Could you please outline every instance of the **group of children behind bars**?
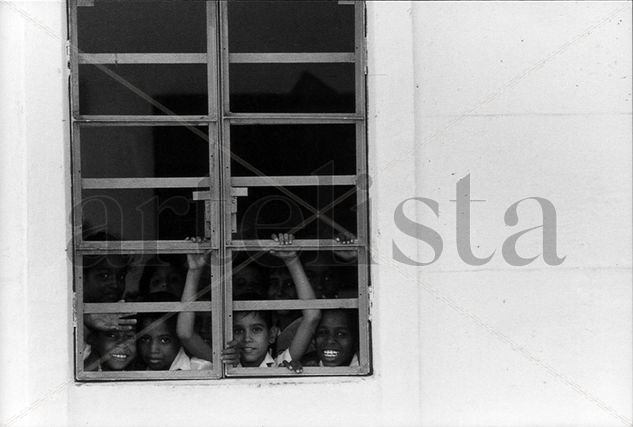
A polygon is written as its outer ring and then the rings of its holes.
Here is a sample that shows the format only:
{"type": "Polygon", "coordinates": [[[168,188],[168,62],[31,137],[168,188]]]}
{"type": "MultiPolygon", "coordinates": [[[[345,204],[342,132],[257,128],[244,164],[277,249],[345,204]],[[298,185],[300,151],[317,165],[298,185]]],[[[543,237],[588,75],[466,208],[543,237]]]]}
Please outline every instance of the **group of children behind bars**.
{"type": "MultiPolygon", "coordinates": [[[[232,313],[233,338],[221,352],[222,363],[235,367],[271,367],[284,366],[296,373],[302,373],[302,366],[358,366],[358,323],[356,310],[341,309],[321,310],[317,309],[287,310],[269,310],[237,311],[232,313]]],[[[190,310],[177,313],[95,314],[84,314],[84,368],[89,371],[124,370],[198,370],[211,368],[212,353],[209,312],[202,318],[190,310]]],[[[187,254],[186,266],[168,257],[151,260],[135,272],[124,255],[84,256],[84,303],[122,302],[126,288],[126,275],[140,272],[139,296],[125,299],[146,302],[195,301],[200,297],[208,301],[208,286],[200,286],[208,261],[206,254],[187,254]]],[[[345,289],[324,264],[317,261],[307,274],[297,252],[291,249],[294,237],[290,234],[278,234],[271,237],[282,249],[269,251],[284,264],[269,271],[267,281],[263,270],[254,262],[243,262],[233,268],[233,300],[275,300],[329,298],[344,296],[345,289]]],[[[348,261],[356,255],[354,251],[342,250],[334,252],[338,258],[348,261]]],[[[338,241],[343,244],[353,242],[353,236],[339,236],[338,241]]],[[[190,242],[201,243],[201,238],[189,238],[190,242]]],[[[104,240],[104,236],[96,236],[94,240],[104,240]]]]}

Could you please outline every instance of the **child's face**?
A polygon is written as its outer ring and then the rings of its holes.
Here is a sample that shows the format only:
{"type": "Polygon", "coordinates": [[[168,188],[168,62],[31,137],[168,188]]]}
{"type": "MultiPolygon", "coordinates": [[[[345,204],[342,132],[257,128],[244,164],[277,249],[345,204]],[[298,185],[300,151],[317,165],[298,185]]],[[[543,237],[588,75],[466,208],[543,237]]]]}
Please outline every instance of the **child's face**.
{"type": "Polygon", "coordinates": [[[126,271],[123,258],[114,256],[106,256],[99,260],[95,265],[85,269],[83,289],[84,293],[84,302],[92,303],[103,302],[116,302],[120,300],[125,289],[125,279],[126,271]]]}
{"type": "MultiPolygon", "coordinates": [[[[297,299],[296,289],[292,279],[288,272],[278,268],[270,273],[267,294],[269,300],[282,300],[297,299]]],[[[281,315],[285,315],[290,312],[287,310],[277,310],[277,314],[281,315]]]]}
{"type": "Polygon", "coordinates": [[[261,296],[263,298],[266,294],[265,286],[260,276],[261,276],[255,268],[250,266],[240,267],[238,271],[234,274],[232,279],[233,287],[233,298],[249,293],[254,293],[261,296]]]}
{"type": "Polygon", "coordinates": [[[255,312],[239,313],[234,313],[233,334],[233,339],[237,341],[237,345],[240,350],[240,354],[241,364],[246,367],[257,367],[262,363],[266,356],[270,344],[274,341],[274,337],[264,319],[260,313],[255,312]]]}
{"type": "Polygon", "coordinates": [[[157,320],[151,323],[147,322],[142,322],[141,328],[146,330],[138,340],[138,350],[140,355],[143,360],[151,370],[168,370],[180,349],[180,343],[174,331],[170,330],[168,323],[164,320],[157,320]]]}
{"type": "Polygon", "coordinates": [[[163,292],[167,292],[178,297],[181,297],[184,286],[184,278],[179,274],[175,268],[168,264],[164,264],[156,267],[149,281],[149,293],[163,292]]]}
{"type": "Polygon", "coordinates": [[[117,371],[125,369],[135,358],[137,351],[135,339],[135,331],[114,331],[108,332],[98,331],[96,335],[95,350],[100,357],[103,369],[117,371]]]}
{"type": "Polygon", "coordinates": [[[315,334],[315,344],[318,356],[324,366],[344,366],[349,364],[354,355],[355,343],[355,333],[352,331],[348,316],[344,312],[336,311],[325,312],[315,334]]]}
{"type": "Polygon", "coordinates": [[[286,299],[296,299],[297,297],[295,286],[290,275],[285,271],[280,269],[272,271],[269,277],[268,296],[269,299],[281,300],[286,299]]]}
{"type": "Polygon", "coordinates": [[[339,282],[335,273],[324,268],[316,268],[312,267],[310,268],[306,268],[306,275],[313,288],[317,298],[337,298],[339,287],[339,282]]]}

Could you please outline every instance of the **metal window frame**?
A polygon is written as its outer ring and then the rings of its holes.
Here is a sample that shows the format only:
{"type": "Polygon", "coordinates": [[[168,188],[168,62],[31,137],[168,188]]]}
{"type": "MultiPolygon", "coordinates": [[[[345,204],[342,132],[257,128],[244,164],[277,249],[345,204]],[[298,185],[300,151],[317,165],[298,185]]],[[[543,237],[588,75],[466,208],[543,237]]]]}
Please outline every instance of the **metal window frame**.
{"type": "MultiPolygon", "coordinates": [[[[232,339],[232,310],[255,309],[260,310],[314,308],[354,308],[358,310],[359,367],[316,368],[305,367],[301,376],[371,375],[369,296],[368,217],[367,200],[366,99],[365,5],[363,1],[355,1],[349,6],[354,7],[355,21],[355,52],[335,53],[230,53],[229,48],[229,17],[227,2],[220,2],[221,31],[220,35],[222,112],[221,139],[223,145],[222,170],[223,193],[221,199],[226,201],[234,184],[244,187],[263,185],[281,188],[294,185],[322,186],[327,185],[356,185],[357,206],[364,206],[357,210],[357,234],[358,244],[345,247],[358,251],[358,298],[353,300],[340,300],[232,301],[232,275],[227,273],[226,288],[224,294],[224,308],[227,320],[224,326],[225,338],[224,345],[232,339]],[[331,124],[355,124],[356,142],[356,174],[352,176],[337,176],[329,177],[317,176],[267,177],[232,177],[230,171],[231,127],[238,125],[331,124]],[[270,63],[318,63],[353,62],[355,66],[355,111],[351,113],[235,113],[230,110],[230,63],[270,63]]],[[[225,271],[231,271],[234,252],[248,250],[262,251],[279,248],[270,241],[252,240],[233,240],[231,232],[231,213],[224,209],[223,257],[226,261],[225,271]]],[[[228,377],[272,377],[297,375],[284,368],[236,368],[227,366],[224,373],[228,377]]],[[[329,250],[342,249],[341,245],[330,239],[306,239],[294,241],[291,250],[329,250]]]]}
{"type": "MultiPolygon", "coordinates": [[[[232,337],[232,313],[234,309],[253,308],[269,310],[280,308],[352,308],[358,310],[359,330],[359,367],[306,367],[302,376],[371,375],[371,359],[369,301],[369,279],[367,186],[365,6],[363,1],[350,2],[355,12],[355,52],[275,53],[230,53],[228,49],[228,2],[206,1],[207,53],[102,53],[98,54],[79,52],[77,48],[77,8],[94,6],[94,1],[68,0],[71,127],[71,175],[73,207],[73,236],[72,246],[74,267],[73,294],[75,334],[75,377],[77,381],[219,379],[225,377],[284,377],[294,375],[285,368],[223,368],[220,358],[220,350],[232,337]],[[232,240],[229,203],[233,187],[266,186],[286,187],[295,185],[356,185],[357,209],[357,243],[344,248],[358,251],[358,299],[267,301],[232,301],[232,256],[234,252],[272,249],[271,241],[247,240],[232,240]],[[144,371],[92,372],[84,371],[83,352],[84,348],[83,315],[91,313],[152,312],[173,313],[186,310],[212,312],[213,369],[206,371],[144,371]],[[82,240],[82,190],[93,188],[197,188],[207,190],[210,216],[208,220],[211,240],[203,244],[167,240],[100,242],[82,240]],[[81,129],[98,126],[165,126],[208,127],[210,177],[176,178],[111,178],[103,179],[81,178],[81,129]],[[208,111],[206,115],[179,116],[175,115],[81,115],[79,107],[79,64],[207,64],[208,111]],[[230,177],[230,130],[232,125],[256,125],[308,124],[354,124],[356,132],[356,175],[318,177],[310,176],[280,176],[230,177]],[[229,102],[229,63],[303,63],[354,63],[355,85],[355,111],[351,113],[288,114],[280,113],[231,113],[229,102]],[[158,254],[187,253],[211,250],[211,301],[160,303],[83,303],[83,255],[153,253],[158,254]]],[[[295,240],[294,250],[329,250],[342,249],[333,239],[295,240]]]]}
{"type": "Polygon", "coordinates": [[[205,189],[211,196],[211,202],[219,198],[218,171],[218,160],[215,152],[218,148],[218,108],[217,101],[218,69],[217,8],[214,2],[206,2],[207,52],[198,54],[94,54],[79,52],[77,34],[77,7],[91,7],[95,3],[78,0],[68,0],[70,79],[72,133],[71,140],[71,175],[73,206],[73,242],[74,284],[73,291],[75,335],[75,379],[81,381],[138,380],[208,379],[219,379],[222,375],[219,346],[222,341],[222,325],[221,285],[211,279],[211,300],[186,303],[103,303],[93,304],[83,303],[83,255],[94,255],[152,253],[157,254],[187,253],[211,251],[211,277],[220,277],[218,214],[207,208],[211,215],[208,220],[211,239],[208,243],[198,244],[182,241],[154,240],[109,242],[101,241],[83,241],[82,218],[82,190],[93,188],[169,188],[180,187],[205,189]],[[212,317],[212,339],[214,350],[212,356],[212,369],[197,371],[143,371],[91,372],[85,371],[83,358],[84,346],[83,315],[89,313],[122,313],[155,312],[176,313],[180,311],[210,312],[212,317]],[[178,179],[152,178],[112,180],[97,180],[81,178],[81,128],[96,126],[162,126],[207,127],[209,133],[203,137],[209,142],[209,178],[182,178],[178,179]],[[79,107],[79,64],[87,63],[99,65],[116,63],[143,64],[198,63],[206,64],[208,109],[206,115],[188,116],[168,115],[162,116],[132,115],[81,115],[79,107]]]}

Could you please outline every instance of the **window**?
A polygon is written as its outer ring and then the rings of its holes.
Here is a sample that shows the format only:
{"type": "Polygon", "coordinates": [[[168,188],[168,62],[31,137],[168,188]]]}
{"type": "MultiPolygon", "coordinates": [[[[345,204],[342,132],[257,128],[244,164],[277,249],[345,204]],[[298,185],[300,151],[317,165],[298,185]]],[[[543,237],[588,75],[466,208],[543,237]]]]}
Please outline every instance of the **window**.
{"type": "Polygon", "coordinates": [[[350,1],[141,1],[69,0],[72,131],[72,171],[76,373],[77,380],[150,379],[185,379],[296,375],[285,367],[251,367],[245,353],[257,351],[257,345],[241,345],[239,366],[222,363],[221,352],[235,339],[257,340],[254,334],[264,331],[271,358],[289,347],[307,315],[320,309],[321,317],[304,355],[303,375],[364,375],[370,373],[370,347],[365,100],[364,4],[350,1]],[[298,285],[286,265],[296,252],[314,296],[301,299],[298,285]],[[186,324],[195,342],[209,353],[198,354],[182,343],[175,331],[186,324]],[[205,261],[192,287],[187,285],[188,263],[205,261]],[[294,233],[293,245],[281,245],[270,237],[277,233],[294,233]],[[253,323],[240,322],[250,316],[253,323]]]}

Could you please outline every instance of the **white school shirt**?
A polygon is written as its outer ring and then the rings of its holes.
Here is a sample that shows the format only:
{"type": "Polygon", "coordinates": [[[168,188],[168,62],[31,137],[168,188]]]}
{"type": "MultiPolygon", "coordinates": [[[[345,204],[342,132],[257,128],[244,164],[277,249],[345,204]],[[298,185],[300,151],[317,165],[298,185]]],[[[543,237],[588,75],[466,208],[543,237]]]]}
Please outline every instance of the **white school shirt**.
{"type": "MultiPolygon", "coordinates": [[[[260,363],[259,368],[276,367],[280,364],[278,362],[279,358],[278,356],[277,360],[273,359],[269,351],[267,353],[264,360],[260,363]]],[[[240,363],[236,366],[238,367],[242,367],[244,366],[240,363]]]]}
{"type": "Polygon", "coordinates": [[[206,360],[193,357],[190,358],[185,352],[183,347],[180,347],[179,351],[173,361],[169,369],[170,371],[181,370],[210,370],[212,367],[212,363],[206,360]]]}

